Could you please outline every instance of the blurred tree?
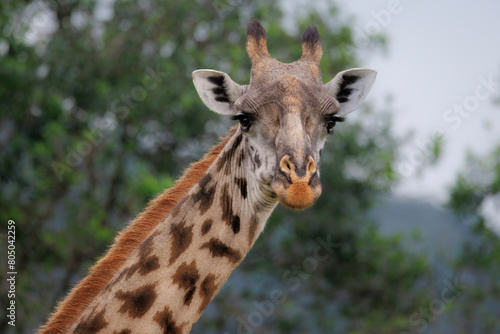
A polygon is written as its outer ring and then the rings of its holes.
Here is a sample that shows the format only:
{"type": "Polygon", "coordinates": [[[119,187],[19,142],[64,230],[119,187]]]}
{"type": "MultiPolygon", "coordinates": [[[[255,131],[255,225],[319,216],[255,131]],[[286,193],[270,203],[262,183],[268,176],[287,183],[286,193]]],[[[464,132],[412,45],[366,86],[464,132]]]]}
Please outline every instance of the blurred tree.
{"type": "MultiPolygon", "coordinates": [[[[17,321],[16,333],[31,332],[44,320],[55,304],[105,250],[116,232],[132,219],[154,195],[170,185],[188,162],[201,156],[228,128],[230,122],[208,111],[197,96],[191,82],[191,71],[200,68],[212,68],[228,72],[237,82],[248,82],[250,64],[245,51],[245,25],[255,17],[267,27],[270,53],[282,61],[295,61],[301,54],[299,33],[285,30],[281,24],[285,19],[279,4],[269,1],[244,2],[239,0],[217,1],[23,1],[5,0],[0,5],[0,182],[1,221],[12,219],[17,223],[18,268],[17,321]]],[[[379,195],[392,187],[395,181],[393,166],[398,143],[390,132],[390,119],[385,113],[365,108],[359,121],[350,120],[339,128],[324,155],[322,178],[325,192],[315,207],[302,213],[278,210],[254,249],[202,317],[192,332],[293,332],[324,333],[394,332],[406,327],[409,314],[423,301],[420,290],[412,288],[428,273],[424,258],[407,253],[397,238],[387,239],[380,235],[366,214],[379,195]]],[[[317,12],[312,9],[287,20],[302,30],[306,23],[317,25],[322,35],[325,53],[322,63],[324,82],[341,70],[357,65],[357,60],[342,50],[355,50],[350,22],[341,20],[336,5],[317,12]]],[[[3,317],[0,322],[0,333],[12,331],[3,317]]],[[[1,302],[6,305],[6,294],[2,293],[1,302]]]]}
{"type": "Polygon", "coordinates": [[[460,303],[453,305],[451,315],[456,323],[462,325],[456,327],[455,333],[498,333],[500,329],[499,314],[500,302],[500,162],[500,145],[485,157],[469,154],[465,169],[458,177],[450,192],[449,207],[462,217],[461,222],[467,225],[470,231],[470,238],[462,245],[461,253],[454,266],[456,278],[460,278],[463,287],[460,298],[460,303]]]}

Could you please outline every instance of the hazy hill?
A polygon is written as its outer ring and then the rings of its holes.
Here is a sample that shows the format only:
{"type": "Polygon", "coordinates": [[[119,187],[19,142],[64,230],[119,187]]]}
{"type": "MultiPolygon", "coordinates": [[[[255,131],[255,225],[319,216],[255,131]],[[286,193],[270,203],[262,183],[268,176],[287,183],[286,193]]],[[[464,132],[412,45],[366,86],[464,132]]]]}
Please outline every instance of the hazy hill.
{"type": "Polygon", "coordinates": [[[384,198],[380,199],[380,203],[371,213],[372,217],[378,222],[381,233],[385,235],[389,235],[400,234],[403,239],[407,242],[408,248],[414,251],[427,253],[432,261],[438,257],[444,260],[450,260],[456,256],[462,243],[468,236],[467,227],[459,218],[449,211],[438,205],[422,199],[414,199],[389,196],[384,198]]]}

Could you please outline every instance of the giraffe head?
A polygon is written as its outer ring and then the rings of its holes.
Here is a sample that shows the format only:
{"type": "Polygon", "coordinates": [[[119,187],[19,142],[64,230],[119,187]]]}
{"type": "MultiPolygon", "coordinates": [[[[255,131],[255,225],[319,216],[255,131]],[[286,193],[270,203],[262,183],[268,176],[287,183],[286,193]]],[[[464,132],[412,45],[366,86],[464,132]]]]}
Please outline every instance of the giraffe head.
{"type": "Polygon", "coordinates": [[[292,63],[282,63],[271,57],[267,49],[266,32],[260,23],[254,21],[248,25],[247,51],[252,63],[250,85],[240,85],[235,82],[225,73],[212,70],[198,70],[193,73],[194,84],[202,100],[208,108],[220,114],[230,116],[240,122],[239,131],[243,133],[248,152],[260,182],[268,186],[283,205],[293,209],[304,209],[313,204],[321,194],[320,171],[321,153],[328,135],[332,134],[335,124],[344,120],[344,116],[357,108],[368,93],[376,77],[376,71],[365,69],[351,69],[338,73],[329,83],[323,84],[319,64],[322,54],[322,47],[318,29],[308,27],[302,37],[302,58],[292,63]]]}

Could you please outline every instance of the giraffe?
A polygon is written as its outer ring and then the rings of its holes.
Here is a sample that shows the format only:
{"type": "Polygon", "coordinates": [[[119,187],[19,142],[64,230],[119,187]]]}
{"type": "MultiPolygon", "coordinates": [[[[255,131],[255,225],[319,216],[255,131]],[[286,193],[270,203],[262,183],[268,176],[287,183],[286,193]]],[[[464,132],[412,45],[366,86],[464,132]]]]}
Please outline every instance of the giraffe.
{"type": "Polygon", "coordinates": [[[188,333],[217,292],[249,251],[264,227],[269,216],[278,203],[294,210],[302,210],[312,205],[321,194],[320,161],[326,139],[337,123],[344,121],[344,116],[358,107],[370,90],[376,76],[376,71],[365,69],[351,69],[340,72],[326,84],[322,83],[319,63],[322,56],[322,45],[317,28],[307,27],[302,37],[302,57],[293,63],[282,63],[271,57],[267,49],[266,30],[255,20],[247,26],[247,51],[252,63],[250,84],[246,85],[237,84],[224,72],[206,69],[193,71],[194,85],[201,99],[210,110],[238,121],[225,138],[199,161],[193,164],[175,184],[149,203],[145,210],[116,237],[115,243],[60,304],[38,333],[105,333],[116,334],[139,333],[188,333]]]}

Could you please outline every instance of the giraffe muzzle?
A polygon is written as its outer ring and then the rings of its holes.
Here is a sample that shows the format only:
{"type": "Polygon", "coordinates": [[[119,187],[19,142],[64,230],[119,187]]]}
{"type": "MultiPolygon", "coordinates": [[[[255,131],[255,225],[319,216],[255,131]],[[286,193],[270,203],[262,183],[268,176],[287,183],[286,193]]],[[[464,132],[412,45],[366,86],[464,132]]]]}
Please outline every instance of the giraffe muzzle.
{"type": "Polygon", "coordinates": [[[318,171],[316,163],[313,158],[309,155],[304,163],[305,167],[301,168],[296,165],[290,155],[286,154],[280,161],[275,177],[271,185],[278,198],[281,203],[290,208],[296,210],[301,210],[305,209],[313,204],[321,194],[321,185],[319,181],[318,171]]]}

